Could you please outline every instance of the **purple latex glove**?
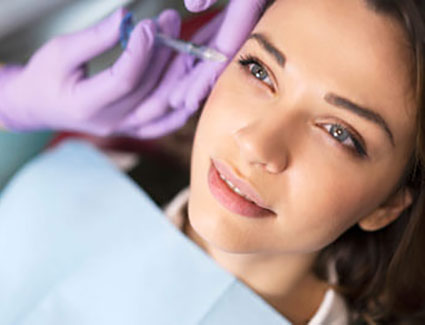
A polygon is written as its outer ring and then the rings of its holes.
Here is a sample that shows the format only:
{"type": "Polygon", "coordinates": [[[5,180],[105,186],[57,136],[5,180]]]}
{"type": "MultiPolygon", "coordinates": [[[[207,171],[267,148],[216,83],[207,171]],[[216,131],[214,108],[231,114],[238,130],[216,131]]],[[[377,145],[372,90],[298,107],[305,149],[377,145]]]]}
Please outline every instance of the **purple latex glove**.
{"type": "Polygon", "coordinates": [[[25,131],[44,129],[62,129],[86,132],[99,135],[108,135],[118,128],[122,119],[146,97],[157,84],[170,58],[171,49],[154,46],[154,36],[158,27],[165,34],[177,37],[180,30],[180,18],[176,11],[167,10],[162,13],[155,23],[151,20],[144,20],[135,26],[126,49],[112,66],[94,76],[87,78],[85,71],[85,65],[88,61],[116,45],[119,40],[120,23],[126,13],[124,9],[120,9],[112,15],[91,28],[72,34],[58,37],[49,42],[36,52],[25,66],[6,66],[0,70],[0,123],[10,130],[25,131]]]}
{"type": "MultiPolygon", "coordinates": [[[[158,86],[148,100],[143,101],[140,106],[123,121],[122,131],[131,130],[131,134],[141,138],[155,138],[166,134],[184,125],[187,120],[200,106],[202,102],[207,96],[227,63],[219,63],[208,61],[201,61],[192,56],[180,54],[173,62],[158,86]]],[[[251,32],[258,20],[260,15],[268,1],[264,0],[230,0],[226,10],[201,29],[193,38],[193,42],[210,46],[218,50],[230,58],[234,56],[251,32]]],[[[202,11],[214,4],[217,0],[185,0],[186,7],[192,11],[202,11]]]]}

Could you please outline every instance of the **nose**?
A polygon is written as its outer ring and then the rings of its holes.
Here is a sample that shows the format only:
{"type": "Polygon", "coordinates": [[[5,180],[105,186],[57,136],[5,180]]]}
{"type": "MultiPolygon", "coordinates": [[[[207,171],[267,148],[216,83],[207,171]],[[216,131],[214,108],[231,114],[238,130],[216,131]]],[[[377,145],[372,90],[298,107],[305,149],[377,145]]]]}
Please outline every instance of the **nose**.
{"type": "Polygon", "coordinates": [[[283,132],[281,132],[269,123],[256,122],[245,126],[235,131],[233,135],[243,157],[252,165],[258,165],[264,168],[268,172],[274,174],[278,174],[284,171],[287,167],[289,160],[289,156],[288,149],[283,138],[283,132]]]}

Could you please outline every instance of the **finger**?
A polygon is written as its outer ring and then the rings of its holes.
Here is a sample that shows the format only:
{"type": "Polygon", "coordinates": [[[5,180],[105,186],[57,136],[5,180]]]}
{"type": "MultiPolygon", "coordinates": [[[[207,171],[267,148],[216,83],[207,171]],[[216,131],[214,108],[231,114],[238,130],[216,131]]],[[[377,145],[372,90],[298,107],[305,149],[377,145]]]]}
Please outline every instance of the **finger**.
{"type": "Polygon", "coordinates": [[[172,132],[184,126],[189,118],[190,116],[184,111],[173,111],[165,116],[150,124],[146,126],[143,126],[137,131],[133,134],[139,138],[148,139],[157,138],[163,136],[172,132]]]}
{"type": "MultiPolygon", "coordinates": [[[[208,64],[208,62],[197,60],[196,61],[194,56],[186,55],[185,63],[186,71],[182,77],[182,78],[176,85],[169,96],[169,102],[172,108],[176,109],[180,109],[184,108],[185,99],[187,94],[191,93],[190,86],[195,83],[199,73],[203,70],[196,67],[200,66],[204,66],[204,64],[208,64]],[[198,71],[194,73],[193,70],[198,71]]],[[[221,13],[205,26],[200,29],[194,36],[191,41],[198,44],[207,44],[211,41],[215,34],[217,30],[221,24],[224,17],[221,13]]],[[[179,55],[183,57],[183,54],[179,55]]]]}
{"type": "Polygon", "coordinates": [[[185,0],[185,3],[186,7],[189,11],[196,12],[204,11],[205,10],[214,4],[217,0],[185,0]]]}
{"type": "MultiPolygon", "coordinates": [[[[157,83],[163,73],[164,69],[169,62],[170,58],[172,54],[172,50],[168,47],[159,45],[155,46],[154,59],[149,68],[146,74],[143,79],[142,86],[145,90],[150,92],[157,83]]],[[[173,10],[164,10],[161,14],[157,20],[157,26],[161,31],[161,32],[174,38],[178,37],[180,33],[181,21],[180,17],[177,11],[173,10]]]]}
{"type": "Polygon", "coordinates": [[[185,99],[184,105],[185,109],[191,114],[199,109],[203,100],[208,97],[219,76],[224,69],[226,64],[220,63],[205,63],[204,66],[197,67],[198,72],[193,70],[193,74],[198,77],[194,80],[192,90],[187,92],[185,99]]]}
{"type": "MultiPolygon", "coordinates": [[[[167,101],[169,94],[176,83],[176,78],[184,73],[184,66],[180,60],[174,60],[163,76],[165,68],[169,62],[172,53],[170,49],[166,47],[160,46],[154,51],[155,59],[151,64],[139,87],[131,97],[136,96],[137,100],[134,104],[138,104],[142,100],[144,101],[120,123],[119,130],[123,132],[146,123],[159,117],[168,109],[168,103],[167,101]],[[148,92],[152,92],[147,99],[146,96],[148,92]],[[162,76],[161,83],[157,86],[158,82],[162,76]],[[158,88],[154,89],[155,86],[158,88]]],[[[165,10],[159,18],[159,26],[164,33],[173,37],[178,35],[180,28],[180,18],[177,12],[173,10],[165,10]]]]}
{"type": "Polygon", "coordinates": [[[267,2],[267,0],[231,0],[226,9],[225,16],[222,24],[218,31],[213,45],[216,49],[230,57],[234,55],[250,34],[259,18],[261,13],[267,2]]]}
{"type": "Polygon", "coordinates": [[[179,109],[184,109],[193,112],[197,110],[202,102],[209,94],[216,81],[226,66],[227,63],[221,63],[202,61],[186,75],[179,83],[177,87],[173,90],[169,96],[170,100],[169,101],[172,108],[179,109]]]}
{"type": "MultiPolygon", "coordinates": [[[[149,67],[144,72],[142,78],[137,87],[133,92],[125,96],[123,100],[123,109],[125,107],[127,112],[131,110],[143,100],[152,90],[157,84],[164,72],[165,68],[169,62],[173,51],[167,47],[157,45],[154,50],[153,55],[149,63],[149,67]]],[[[163,11],[157,19],[157,29],[161,30],[161,32],[174,38],[178,36],[180,32],[181,19],[177,11],[170,9],[163,11]]]]}
{"type": "Polygon", "coordinates": [[[66,54],[70,69],[73,69],[97,56],[116,45],[120,36],[119,28],[122,20],[126,13],[126,9],[120,8],[108,17],[95,25],[86,29],[63,37],[63,50],[66,54]]]}
{"type": "Polygon", "coordinates": [[[87,112],[90,114],[108,105],[117,100],[134,89],[142,75],[145,71],[151,58],[154,45],[155,24],[149,19],[137,24],[132,34],[127,48],[118,59],[113,66],[88,79],[82,81],[76,86],[75,93],[75,97],[86,104],[84,106],[91,108],[92,112],[87,112]]]}
{"type": "Polygon", "coordinates": [[[170,69],[157,88],[148,97],[143,99],[139,106],[124,119],[120,124],[120,130],[122,131],[134,129],[146,124],[162,116],[167,112],[169,107],[168,102],[168,96],[176,83],[174,79],[179,72],[177,68],[181,68],[181,66],[175,66],[170,68],[172,72],[177,72],[168,76],[166,76],[170,73],[170,69]]]}
{"type": "Polygon", "coordinates": [[[172,63],[165,73],[159,85],[137,108],[134,112],[128,115],[121,125],[121,129],[130,129],[136,127],[138,127],[158,118],[167,112],[169,107],[168,100],[170,94],[176,86],[178,82],[186,74],[185,61],[185,56],[178,56],[172,63]]]}
{"type": "Polygon", "coordinates": [[[136,108],[136,110],[128,115],[123,120],[119,125],[117,129],[121,132],[127,132],[132,130],[137,129],[144,125],[148,125],[152,121],[159,117],[166,115],[168,108],[168,104],[167,100],[165,96],[156,96],[143,100],[142,104],[136,108]]]}
{"type": "Polygon", "coordinates": [[[194,80],[193,76],[189,71],[188,76],[184,77],[181,81],[179,81],[171,91],[169,95],[168,94],[169,99],[168,101],[172,109],[182,109],[184,108],[185,98],[188,92],[189,92],[194,80]]]}
{"type": "Polygon", "coordinates": [[[171,9],[167,9],[162,12],[159,17],[157,21],[160,31],[168,35],[173,37],[177,37],[180,33],[181,25],[181,21],[179,13],[175,10],[171,9]]]}

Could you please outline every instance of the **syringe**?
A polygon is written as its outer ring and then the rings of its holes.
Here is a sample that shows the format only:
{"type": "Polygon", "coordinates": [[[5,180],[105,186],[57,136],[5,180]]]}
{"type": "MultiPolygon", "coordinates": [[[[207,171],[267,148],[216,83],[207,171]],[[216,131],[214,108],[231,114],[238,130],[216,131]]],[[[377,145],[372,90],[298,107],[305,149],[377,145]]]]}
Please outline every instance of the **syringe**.
{"type": "MultiPolygon", "coordinates": [[[[170,47],[179,52],[187,53],[189,54],[205,60],[209,60],[217,62],[223,62],[227,61],[227,57],[223,54],[212,48],[205,46],[199,45],[179,39],[175,39],[169,36],[162,33],[157,33],[155,40],[166,46],[170,47]]],[[[127,45],[130,35],[134,27],[134,25],[132,13],[128,12],[121,22],[120,31],[120,39],[122,48],[125,49],[127,45]]]]}

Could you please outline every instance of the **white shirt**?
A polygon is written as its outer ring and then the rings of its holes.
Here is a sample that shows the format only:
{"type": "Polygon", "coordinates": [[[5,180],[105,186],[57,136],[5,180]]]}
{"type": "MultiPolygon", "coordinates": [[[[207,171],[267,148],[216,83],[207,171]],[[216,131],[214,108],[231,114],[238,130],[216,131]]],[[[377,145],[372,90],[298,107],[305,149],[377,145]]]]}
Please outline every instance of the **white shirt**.
{"type": "MultiPolygon", "coordinates": [[[[328,289],[326,292],[321,304],[312,318],[308,323],[308,325],[344,325],[349,324],[348,310],[345,302],[342,296],[332,289],[328,289]]],[[[164,212],[171,222],[182,231],[185,221],[187,204],[189,197],[189,188],[185,188],[175,196],[175,198],[168,204],[164,208],[164,212]]],[[[331,281],[336,282],[336,276],[335,272],[331,270],[331,281]]]]}

